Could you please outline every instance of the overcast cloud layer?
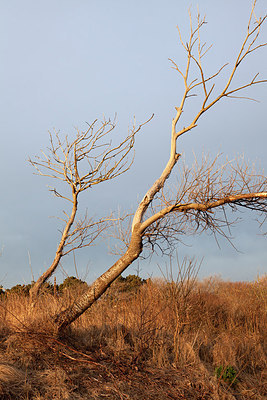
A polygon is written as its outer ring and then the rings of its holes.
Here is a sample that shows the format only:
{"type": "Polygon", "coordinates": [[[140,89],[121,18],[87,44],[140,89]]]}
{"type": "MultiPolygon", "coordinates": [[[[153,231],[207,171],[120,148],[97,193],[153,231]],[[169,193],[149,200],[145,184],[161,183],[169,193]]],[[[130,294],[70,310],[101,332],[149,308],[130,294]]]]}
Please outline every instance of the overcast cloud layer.
{"type": "MultiPolygon", "coordinates": [[[[117,209],[132,210],[159,174],[168,159],[171,121],[183,89],[181,79],[172,68],[167,58],[173,58],[180,66],[185,64],[185,55],[178,41],[177,24],[183,33],[188,33],[188,6],[196,16],[198,1],[171,0],[165,1],[80,0],[34,1],[9,0],[1,3],[0,22],[0,45],[1,55],[0,74],[1,100],[0,129],[1,135],[0,158],[1,172],[0,245],[3,249],[0,259],[0,282],[4,287],[30,282],[33,274],[35,280],[52,261],[59,238],[60,221],[49,216],[58,216],[67,205],[52,196],[46,188],[52,181],[35,175],[27,162],[28,155],[32,157],[48,146],[48,130],[59,129],[62,133],[72,135],[77,127],[82,130],[96,118],[113,117],[117,112],[118,126],[116,132],[116,141],[124,137],[135,115],[138,124],[155,114],[151,123],[143,128],[137,139],[135,164],[127,174],[111,183],[105,184],[84,195],[80,205],[92,214],[101,215],[117,209]]],[[[260,103],[241,100],[224,100],[201,119],[196,129],[182,138],[180,150],[190,163],[193,152],[200,158],[203,151],[213,157],[220,151],[230,158],[241,153],[252,162],[256,161],[259,168],[266,168],[267,137],[266,132],[266,86],[256,86],[244,94],[258,99],[260,103]]],[[[199,277],[220,274],[224,279],[239,280],[250,280],[267,271],[267,254],[266,237],[259,235],[260,231],[253,214],[244,212],[244,221],[232,231],[237,252],[227,241],[220,239],[220,249],[212,237],[205,235],[187,239],[187,246],[179,244],[177,251],[180,258],[186,255],[203,261],[199,277]]],[[[206,14],[208,23],[203,30],[203,40],[214,44],[205,60],[208,71],[215,71],[226,62],[232,62],[245,34],[252,1],[244,0],[218,2],[208,0],[200,2],[200,14],[206,14]]],[[[116,259],[108,253],[108,241],[75,254],[79,276],[91,282],[116,259]]],[[[252,78],[255,73],[267,71],[266,49],[260,49],[240,70],[236,82],[242,84],[252,78]]],[[[126,273],[139,273],[144,277],[161,275],[157,263],[164,269],[169,260],[156,257],[149,261],[136,262],[126,273]]],[[[68,275],[76,275],[73,260],[71,256],[63,260],[62,266],[68,275]]],[[[258,0],[257,14],[265,13],[265,1],[258,0]]],[[[266,27],[262,32],[262,41],[266,40],[266,27]]],[[[59,270],[58,279],[64,278],[64,274],[59,270]]],[[[186,115],[190,116],[190,107],[186,115]]]]}

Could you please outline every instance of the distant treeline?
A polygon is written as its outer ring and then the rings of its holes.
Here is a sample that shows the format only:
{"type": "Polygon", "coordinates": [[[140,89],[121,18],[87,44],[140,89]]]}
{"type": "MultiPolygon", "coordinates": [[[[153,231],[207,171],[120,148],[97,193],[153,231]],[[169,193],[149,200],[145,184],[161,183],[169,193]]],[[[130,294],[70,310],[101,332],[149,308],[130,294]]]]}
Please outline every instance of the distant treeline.
{"type": "MultiPolygon", "coordinates": [[[[43,287],[43,293],[60,294],[64,292],[65,289],[79,288],[84,289],[88,288],[89,286],[86,282],[73,276],[67,278],[60,284],[54,284],[50,282],[46,282],[43,287]]],[[[126,277],[119,276],[113,283],[112,286],[116,288],[119,292],[126,292],[133,291],[137,289],[142,285],[148,281],[143,279],[136,275],[129,275],[126,277]]],[[[25,295],[29,295],[29,292],[32,286],[35,282],[34,281],[29,284],[25,285],[18,284],[9,289],[5,289],[0,285],[0,295],[15,294],[25,295]]]]}

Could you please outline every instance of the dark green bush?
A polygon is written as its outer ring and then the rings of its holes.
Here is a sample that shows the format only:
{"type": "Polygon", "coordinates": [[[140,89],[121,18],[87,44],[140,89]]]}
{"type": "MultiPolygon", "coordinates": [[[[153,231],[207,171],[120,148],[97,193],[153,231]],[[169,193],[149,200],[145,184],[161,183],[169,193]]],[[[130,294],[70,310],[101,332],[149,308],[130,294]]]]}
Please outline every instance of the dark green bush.
{"type": "Polygon", "coordinates": [[[120,291],[123,292],[128,292],[136,290],[146,282],[146,280],[140,278],[139,276],[135,275],[129,275],[126,277],[122,277],[121,275],[117,278],[116,283],[120,285],[120,291]]]}
{"type": "Polygon", "coordinates": [[[66,278],[63,283],[58,286],[58,291],[61,292],[66,288],[73,288],[81,286],[87,286],[86,282],[83,281],[75,277],[71,276],[66,278]]]}

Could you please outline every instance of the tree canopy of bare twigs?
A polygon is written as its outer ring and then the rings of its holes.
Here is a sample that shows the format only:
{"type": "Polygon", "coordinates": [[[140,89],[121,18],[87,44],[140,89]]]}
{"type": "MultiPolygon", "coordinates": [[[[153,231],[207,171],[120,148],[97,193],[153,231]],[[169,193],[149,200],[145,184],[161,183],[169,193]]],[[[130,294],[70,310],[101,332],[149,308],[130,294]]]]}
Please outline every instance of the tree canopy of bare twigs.
{"type": "Polygon", "coordinates": [[[99,123],[95,120],[84,133],[77,130],[75,140],[70,140],[67,135],[63,140],[58,132],[50,133],[50,144],[46,152],[42,151],[42,156],[36,156],[34,160],[28,159],[39,175],[51,178],[65,183],[70,191],[66,194],[61,193],[53,186],[49,190],[57,197],[65,200],[71,204],[70,212],[63,211],[63,217],[64,229],[61,233],[61,239],[57,249],[55,257],[50,267],[44,272],[31,289],[31,297],[33,302],[36,298],[42,285],[55,271],[62,257],[72,251],[91,245],[113,220],[112,214],[95,221],[86,214],[81,218],[77,220],[78,200],[79,194],[103,182],[116,178],[127,171],[133,163],[135,135],[139,132],[143,124],[136,128],[135,123],[125,139],[117,145],[113,146],[109,137],[116,126],[116,121],[105,120],[99,123]]]}
{"type": "MultiPolygon", "coordinates": [[[[198,14],[195,25],[190,12],[189,17],[190,28],[189,37],[186,41],[178,28],[179,39],[186,56],[186,65],[184,71],[175,61],[171,60],[172,66],[184,83],[184,90],[172,121],[170,155],[165,167],[159,177],[151,186],[137,207],[131,222],[131,230],[125,236],[125,248],[119,259],[91,285],[89,289],[67,309],[54,317],[59,332],[76,319],[96,301],[116,278],[136,259],[141,255],[144,247],[154,250],[157,246],[164,254],[172,250],[176,242],[185,234],[209,230],[215,234],[221,234],[227,237],[226,229],[231,225],[226,210],[244,208],[255,210],[265,217],[267,210],[267,180],[263,173],[258,173],[242,159],[231,162],[226,160],[222,165],[218,165],[219,156],[210,161],[204,155],[201,163],[195,162],[191,168],[181,165],[176,189],[167,188],[166,182],[181,157],[178,148],[179,140],[182,135],[192,133],[197,127],[202,115],[209,112],[218,102],[225,98],[248,98],[241,95],[242,91],[267,82],[256,73],[250,77],[241,85],[235,85],[235,77],[238,73],[239,67],[251,55],[267,44],[259,42],[261,28],[267,16],[257,18],[255,10],[256,0],[252,6],[244,39],[232,63],[223,65],[211,74],[207,74],[203,65],[203,59],[209,49],[201,40],[201,32],[207,21],[198,14]],[[181,126],[181,117],[192,96],[198,96],[200,106],[186,124],[181,126]],[[225,81],[220,73],[228,71],[225,81]]],[[[89,137],[78,135],[76,141],[64,148],[57,136],[57,147],[51,147],[53,162],[45,156],[44,160],[33,165],[38,168],[43,166],[50,171],[48,176],[53,177],[55,173],[72,187],[72,199],[67,199],[75,203],[79,192],[95,184],[119,175],[128,169],[125,159],[133,145],[135,129],[121,145],[113,149],[98,146],[98,135],[102,138],[104,134],[101,129],[98,134],[89,137]],[[77,166],[83,157],[87,159],[90,171],[81,176],[77,166]],[[64,154],[63,160],[56,154],[60,150],[64,154]],[[101,152],[92,159],[91,151],[101,152]],[[74,158],[69,162],[69,153],[74,153],[74,158]],[[87,143],[91,153],[84,150],[87,143]]],[[[110,124],[102,126],[110,130],[110,124]]],[[[63,252],[64,242],[59,252],[63,252]]],[[[62,196],[54,190],[55,195],[62,196]]],[[[70,218],[67,226],[72,223],[70,218]]]]}

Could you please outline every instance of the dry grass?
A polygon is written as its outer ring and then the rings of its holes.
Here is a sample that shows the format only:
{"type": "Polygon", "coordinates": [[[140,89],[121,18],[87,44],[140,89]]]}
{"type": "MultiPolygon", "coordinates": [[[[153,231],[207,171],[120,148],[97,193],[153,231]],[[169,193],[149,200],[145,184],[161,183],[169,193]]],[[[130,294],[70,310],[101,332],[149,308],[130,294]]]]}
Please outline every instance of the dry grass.
{"type": "Polygon", "coordinates": [[[69,329],[64,338],[58,339],[53,333],[53,326],[49,317],[70,302],[76,294],[67,289],[61,297],[56,298],[49,294],[41,296],[35,310],[31,312],[27,296],[11,294],[0,299],[0,399],[44,400],[59,399],[198,399],[231,400],[266,399],[266,321],[267,279],[264,277],[253,283],[233,283],[212,279],[181,288],[179,284],[166,282],[162,280],[149,281],[136,291],[119,293],[115,285],[86,313],[69,329]],[[237,374],[236,382],[230,382],[214,375],[215,367],[233,367],[237,374]]]}

